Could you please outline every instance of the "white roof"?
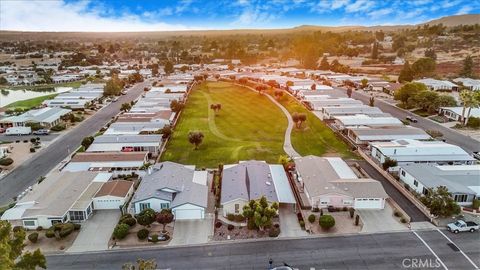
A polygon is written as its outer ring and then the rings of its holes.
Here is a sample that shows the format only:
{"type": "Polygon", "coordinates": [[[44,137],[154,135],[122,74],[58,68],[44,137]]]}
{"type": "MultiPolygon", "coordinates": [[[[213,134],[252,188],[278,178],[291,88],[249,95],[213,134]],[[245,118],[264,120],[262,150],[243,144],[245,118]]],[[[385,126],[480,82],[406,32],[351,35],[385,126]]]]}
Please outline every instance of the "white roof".
{"type": "MultiPolygon", "coordinates": [[[[456,114],[458,115],[462,115],[463,107],[440,107],[440,109],[451,111],[456,114]]],[[[480,117],[480,108],[470,108],[470,117],[480,117]]],[[[468,111],[464,114],[466,115],[468,111]]]]}
{"type": "Polygon", "coordinates": [[[296,202],[287,177],[285,173],[285,171],[282,165],[269,165],[272,176],[272,178],[276,193],[277,194],[278,202],[283,203],[295,204],[296,202]]]}
{"type": "Polygon", "coordinates": [[[203,185],[207,185],[208,171],[194,171],[193,178],[192,182],[197,183],[203,185]]]}
{"type": "Polygon", "coordinates": [[[330,158],[325,158],[330,164],[340,179],[354,179],[358,178],[357,176],[343,159],[338,157],[328,157],[330,158]]]}
{"type": "Polygon", "coordinates": [[[356,114],[358,115],[344,116],[336,116],[335,118],[341,125],[346,126],[380,126],[403,125],[403,123],[398,119],[394,117],[371,117],[367,115],[361,114],[356,114]]]}

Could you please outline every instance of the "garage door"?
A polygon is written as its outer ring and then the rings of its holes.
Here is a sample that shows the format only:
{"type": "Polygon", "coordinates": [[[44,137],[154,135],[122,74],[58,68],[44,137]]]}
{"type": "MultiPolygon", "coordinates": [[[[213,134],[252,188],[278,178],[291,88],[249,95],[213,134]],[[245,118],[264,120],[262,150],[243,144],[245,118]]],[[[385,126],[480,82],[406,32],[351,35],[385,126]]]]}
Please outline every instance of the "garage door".
{"type": "Polygon", "coordinates": [[[204,217],[204,212],[203,210],[195,209],[187,209],[189,210],[183,209],[176,209],[178,210],[174,210],[174,215],[176,220],[187,219],[203,219],[204,217]]]}
{"type": "Polygon", "coordinates": [[[354,208],[359,209],[382,209],[383,207],[383,199],[378,198],[372,199],[374,198],[356,198],[355,201],[354,208]]]}

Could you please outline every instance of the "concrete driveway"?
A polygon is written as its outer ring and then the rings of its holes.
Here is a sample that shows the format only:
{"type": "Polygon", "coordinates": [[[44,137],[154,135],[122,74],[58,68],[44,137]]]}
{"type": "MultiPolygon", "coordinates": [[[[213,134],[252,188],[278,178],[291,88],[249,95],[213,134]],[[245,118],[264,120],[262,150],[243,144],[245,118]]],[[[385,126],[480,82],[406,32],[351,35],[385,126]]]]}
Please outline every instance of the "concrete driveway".
{"type": "Polygon", "coordinates": [[[293,206],[289,205],[281,205],[279,209],[280,230],[281,230],[279,237],[292,237],[305,236],[309,235],[305,232],[307,231],[302,230],[299,224],[296,214],[293,209],[293,206]]]}
{"type": "Polygon", "coordinates": [[[356,210],[356,211],[360,216],[363,223],[364,224],[361,232],[374,233],[378,232],[399,231],[407,231],[409,230],[406,225],[399,222],[393,215],[393,210],[389,204],[385,203],[385,208],[382,210],[370,210],[366,209],[356,210]]]}
{"type": "Polygon", "coordinates": [[[174,226],[174,230],[172,239],[169,244],[170,246],[181,245],[202,244],[207,243],[209,239],[213,234],[213,217],[206,217],[205,219],[191,220],[183,220],[175,221],[174,226]]]}
{"type": "Polygon", "coordinates": [[[83,223],[79,234],[72,245],[66,252],[77,252],[94,251],[107,250],[109,240],[118,221],[122,213],[118,210],[97,210],[92,217],[83,223]]]}

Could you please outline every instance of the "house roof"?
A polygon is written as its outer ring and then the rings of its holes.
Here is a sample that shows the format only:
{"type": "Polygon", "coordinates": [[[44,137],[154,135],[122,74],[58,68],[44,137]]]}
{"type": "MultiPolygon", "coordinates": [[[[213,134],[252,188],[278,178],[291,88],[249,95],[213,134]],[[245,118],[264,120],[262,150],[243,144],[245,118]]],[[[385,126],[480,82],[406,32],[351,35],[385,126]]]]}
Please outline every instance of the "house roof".
{"type": "Polygon", "coordinates": [[[311,155],[295,159],[296,169],[299,180],[303,182],[308,193],[312,197],[335,193],[356,198],[378,198],[380,197],[385,198],[386,193],[380,183],[373,179],[359,179],[346,163],[340,158],[324,158],[311,155]]]}
{"type": "Polygon", "coordinates": [[[439,186],[446,186],[451,193],[459,193],[474,194],[480,197],[480,165],[449,165],[441,166],[433,164],[410,164],[401,167],[401,169],[411,175],[418,181],[428,188],[435,188],[439,186]]]}
{"type": "Polygon", "coordinates": [[[71,162],[109,162],[130,161],[144,161],[148,153],[149,152],[104,152],[102,153],[77,153],[71,160],[71,162]]]}
{"type": "Polygon", "coordinates": [[[359,140],[366,141],[381,141],[401,139],[409,139],[426,140],[432,138],[424,130],[417,128],[413,127],[401,126],[386,126],[388,127],[368,128],[350,128],[349,130],[358,137],[359,140]]]}
{"type": "Polygon", "coordinates": [[[163,136],[159,135],[102,135],[97,137],[96,137],[92,145],[99,143],[114,143],[112,144],[119,143],[157,143],[159,144],[163,136]]]}
{"type": "Polygon", "coordinates": [[[255,200],[265,196],[268,201],[278,201],[278,200],[272,180],[269,166],[266,162],[260,161],[246,161],[238,164],[224,166],[222,179],[221,200],[222,204],[236,199],[255,200]]]}
{"type": "Polygon", "coordinates": [[[68,109],[58,108],[46,107],[41,109],[31,110],[22,114],[18,116],[13,116],[2,119],[0,122],[38,122],[51,123],[57,120],[62,116],[67,114],[72,111],[68,109]]]}
{"type": "Polygon", "coordinates": [[[114,181],[109,181],[103,184],[94,197],[110,196],[119,197],[125,198],[132,187],[133,186],[133,182],[132,181],[120,180],[112,180],[114,181]]]}
{"type": "Polygon", "coordinates": [[[357,126],[361,125],[370,126],[390,126],[397,125],[399,126],[404,124],[398,119],[394,117],[371,117],[367,115],[363,114],[355,114],[357,115],[343,116],[337,116],[335,117],[336,119],[341,125],[346,126],[357,126]]]}
{"type": "MultiPolygon", "coordinates": [[[[188,203],[203,207],[207,207],[208,186],[198,183],[201,182],[207,182],[205,181],[200,181],[198,178],[194,181],[195,168],[193,167],[167,161],[156,164],[151,168],[150,173],[144,176],[133,198],[132,202],[138,202],[150,198],[156,198],[164,200],[171,201],[171,208],[188,203]],[[169,192],[164,190],[170,190],[175,192],[169,192]]],[[[203,177],[207,177],[205,173],[203,177]]]]}

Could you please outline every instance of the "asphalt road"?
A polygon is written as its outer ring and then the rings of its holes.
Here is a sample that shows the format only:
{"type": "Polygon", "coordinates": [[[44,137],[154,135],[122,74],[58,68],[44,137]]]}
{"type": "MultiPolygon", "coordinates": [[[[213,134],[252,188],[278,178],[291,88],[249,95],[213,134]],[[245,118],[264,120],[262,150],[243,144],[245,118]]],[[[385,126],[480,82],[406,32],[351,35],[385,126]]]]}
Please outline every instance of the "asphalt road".
{"type": "Polygon", "coordinates": [[[121,269],[125,262],[134,262],[139,258],[156,260],[158,269],[268,269],[269,257],[273,260],[273,266],[281,266],[284,262],[298,269],[412,269],[425,268],[458,270],[469,269],[475,269],[475,265],[480,265],[480,232],[455,234],[444,232],[466,256],[448,246],[449,240],[437,231],[420,231],[415,233],[411,232],[376,234],[358,234],[350,236],[344,236],[313,238],[267,240],[252,242],[234,242],[199,246],[173,247],[163,247],[151,249],[114,250],[97,253],[58,255],[47,256],[47,269],[121,269]],[[418,267],[419,262],[424,263],[423,267],[418,267]],[[439,259],[438,264],[436,255],[439,259]]]}
{"type": "Polygon", "coordinates": [[[383,187],[387,193],[410,217],[412,222],[430,221],[428,217],[427,217],[412,203],[401,193],[400,193],[396,187],[392,184],[373,167],[366,161],[362,160],[357,160],[353,161],[349,161],[349,163],[358,163],[361,168],[364,169],[367,174],[374,179],[380,181],[383,187]]]}
{"type": "Polygon", "coordinates": [[[120,97],[118,101],[110,104],[94,114],[91,118],[87,119],[76,127],[53,142],[47,147],[33,157],[22,164],[5,177],[0,180],[0,205],[4,205],[12,202],[14,197],[36,182],[40,177],[45,175],[63,160],[80,145],[83,138],[94,134],[116,115],[120,112],[121,103],[129,102],[136,99],[143,92],[144,87],[150,83],[146,81],[136,85],[128,90],[127,94],[120,97]]]}
{"type": "MultiPolygon", "coordinates": [[[[480,151],[480,143],[476,140],[472,138],[459,133],[447,127],[445,127],[437,123],[419,116],[413,113],[405,111],[393,105],[383,101],[379,99],[375,99],[375,106],[382,110],[383,112],[388,113],[397,118],[402,120],[409,116],[413,117],[419,121],[416,123],[411,123],[411,127],[412,126],[426,130],[436,130],[441,132],[443,136],[447,143],[453,144],[459,146],[469,153],[480,151]]],[[[368,105],[370,96],[360,93],[353,91],[352,98],[359,100],[368,105]]]]}
{"type": "Polygon", "coordinates": [[[6,142],[11,142],[28,140],[28,142],[31,138],[35,138],[39,137],[41,140],[42,141],[51,141],[61,135],[60,133],[51,133],[47,135],[33,135],[16,136],[18,135],[13,136],[9,136],[2,134],[0,134],[0,143],[1,141],[6,142]]]}

